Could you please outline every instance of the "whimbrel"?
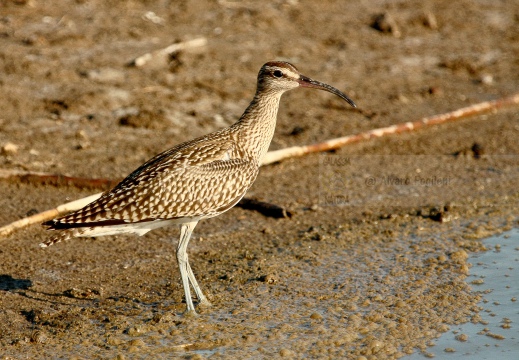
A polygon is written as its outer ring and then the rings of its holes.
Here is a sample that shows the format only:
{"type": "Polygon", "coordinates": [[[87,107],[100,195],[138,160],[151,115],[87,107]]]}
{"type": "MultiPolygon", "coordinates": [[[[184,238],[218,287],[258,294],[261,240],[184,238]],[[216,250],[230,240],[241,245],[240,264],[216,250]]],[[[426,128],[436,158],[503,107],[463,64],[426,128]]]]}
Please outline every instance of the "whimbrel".
{"type": "Polygon", "coordinates": [[[265,64],[259,71],[255,96],[239,120],[232,126],[180,144],[152,158],[137,169],[111,190],[105,193],[98,199],[81,209],[68,215],[43,223],[51,230],[59,230],[58,234],[39,245],[45,247],[75,237],[90,237],[129,233],[142,235],[153,229],[173,224],[180,224],[180,237],[176,252],[188,312],[196,313],[189,289],[192,285],[200,304],[210,305],[198,284],[188,261],[187,246],[192,232],[198,221],[216,216],[228,210],[238,203],[256,179],[261,161],[268,149],[274,133],[280,98],[283,93],[299,86],[324,90],[339,96],[355,108],[354,102],[342,92],[331,86],[311,79],[301,74],[294,66],[287,62],[273,61],[265,64]]]}

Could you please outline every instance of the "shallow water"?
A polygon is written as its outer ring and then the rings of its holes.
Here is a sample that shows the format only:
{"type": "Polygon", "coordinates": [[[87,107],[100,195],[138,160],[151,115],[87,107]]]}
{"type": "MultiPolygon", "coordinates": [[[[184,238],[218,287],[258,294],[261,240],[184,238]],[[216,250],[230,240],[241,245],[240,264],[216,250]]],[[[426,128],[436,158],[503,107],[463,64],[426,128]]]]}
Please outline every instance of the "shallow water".
{"type": "Polygon", "coordinates": [[[476,291],[480,291],[482,295],[481,308],[481,321],[477,323],[467,323],[460,326],[454,326],[446,333],[436,341],[436,345],[428,349],[426,354],[417,352],[406,358],[411,360],[429,357],[433,354],[438,358],[447,359],[469,358],[474,359],[517,359],[519,355],[519,286],[519,228],[487,239],[483,242],[489,251],[473,255],[468,261],[473,265],[467,280],[476,291]]]}

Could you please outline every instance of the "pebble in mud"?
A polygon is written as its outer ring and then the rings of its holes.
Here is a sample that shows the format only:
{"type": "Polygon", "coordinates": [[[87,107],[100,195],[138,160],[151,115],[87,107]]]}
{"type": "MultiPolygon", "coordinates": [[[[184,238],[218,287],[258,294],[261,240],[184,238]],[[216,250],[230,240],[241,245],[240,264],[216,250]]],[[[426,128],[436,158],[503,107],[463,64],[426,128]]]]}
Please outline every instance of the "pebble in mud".
{"type": "Polygon", "coordinates": [[[129,341],[129,345],[132,346],[141,347],[146,345],[144,341],[140,339],[134,339],[129,341]]]}
{"type": "Polygon", "coordinates": [[[1,146],[0,153],[3,155],[13,155],[17,153],[18,151],[19,146],[9,142],[1,146]]]}
{"type": "Polygon", "coordinates": [[[391,14],[387,13],[381,13],[383,14],[378,14],[373,17],[371,25],[372,28],[381,32],[391,34],[395,37],[400,37],[401,33],[397,24],[391,14]]]}
{"type": "Polygon", "coordinates": [[[112,336],[106,339],[106,343],[109,345],[117,346],[123,343],[124,341],[124,340],[120,338],[115,336],[112,336]]]}
{"type": "Polygon", "coordinates": [[[258,278],[259,281],[269,284],[273,284],[277,282],[278,280],[277,276],[269,273],[270,274],[263,275],[258,278]]]}
{"type": "Polygon", "coordinates": [[[293,358],[295,355],[295,353],[291,350],[284,348],[279,351],[279,355],[282,357],[288,357],[293,358]]]}
{"type": "Polygon", "coordinates": [[[149,326],[145,324],[140,324],[142,325],[137,325],[133,326],[126,330],[126,333],[131,336],[139,336],[147,333],[150,331],[149,326]]]}
{"type": "Polygon", "coordinates": [[[31,342],[40,343],[44,343],[47,341],[48,337],[45,332],[39,330],[35,330],[31,335],[31,342]]]}
{"type": "Polygon", "coordinates": [[[466,342],[468,339],[468,335],[464,334],[460,334],[456,336],[455,339],[462,342],[466,342]]]}
{"type": "Polygon", "coordinates": [[[500,334],[495,333],[487,332],[485,335],[498,340],[502,340],[506,337],[500,334]]]}
{"type": "Polygon", "coordinates": [[[310,317],[313,320],[322,320],[323,318],[321,314],[315,312],[311,314],[310,317]]]}
{"type": "Polygon", "coordinates": [[[450,254],[451,261],[452,260],[458,262],[462,262],[468,259],[468,255],[466,251],[464,250],[459,250],[450,254]]]}
{"type": "Polygon", "coordinates": [[[73,288],[64,291],[63,294],[64,295],[71,298],[82,299],[93,299],[98,297],[102,295],[100,290],[92,289],[86,288],[88,289],[81,289],[73,288]]]}

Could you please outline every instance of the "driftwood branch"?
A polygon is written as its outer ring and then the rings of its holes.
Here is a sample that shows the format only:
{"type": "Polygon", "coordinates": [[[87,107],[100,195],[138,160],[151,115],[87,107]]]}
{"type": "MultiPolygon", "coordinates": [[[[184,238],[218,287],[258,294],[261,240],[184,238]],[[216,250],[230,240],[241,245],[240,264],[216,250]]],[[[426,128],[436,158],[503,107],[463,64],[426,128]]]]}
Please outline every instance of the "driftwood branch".
{"type": "Polygon", "coordinates": [[[202,47],[207,44],[207,40],[205,37],[202,37],[182,42],[172,44],[162,49],[161,49],[141,55],[130,62],[130,65],[137,67],[140,67],[144,65],[154,58],[166,57],[173,53],[177,52],[191,48],[202,47]]]}
{"type": "Polygon", "coordinates": [[[466,107],[450,112],[429,117],[425,117],[417,121],[402,123],[383,128],[379,128],[358,134],[328,140],[324,142],[302,146],[297,146],[268,152],[262,161],[262,165],[265,165],[280,161],[287,158],[302,156],[311,153],[334,150],[349,144],[390,135],[413,131],[427,126],[436,125],[461,119],[470,116],[513,105],[519,104],[519,93],[508,97],[491,101],[487,101],[466,107]]]}
{"type": "MultiPolygon", "coordinates": [[[[519,104],[519,93],[512,96],[492,101],[488,101],[473,105],[450,112],[430,117],[426,117],[414,122],[408,122],[395,125],[389,127],[376,129],[355,135],[342,137],[315,144],[294,147],[268,152],[261,165],[265,165],[280,161],[287,158],[305,155],[310,153],[333,150],[344,146],[353,143],[394,134],[413,131],[423,127],[445,123],[488,111],[519,104]]],[[[50,174],[11,170],[0,170],[0,178],[27,182],[60,185],[71,185],[90,188],[108,188],[113,186],[119,181],[104,179],[89,179],[50,174]]],[[[77,210],[100,197],[101,193],[61,205],[56,208],[22,219],[0,228],[0,236],[5,236],[18,229],[53,218],[68,212],[77,210]]],[[[274,205],[251,199],[243,199],[238,205],[245,209],[253,209],[267,216],[280,217],[290,217],[291,213],[283,208],[274,205]]]]}
{"type": "Polygon", "coordinates": [[[0,228],[0,236],[6,236],[15,231],[23,228],[33,224],[37,224],[49,220],[58,216],[81,208],[100,197],[101,193],[93,195],[84,198],[60,205],[56,208],[39,213],[19,220],[11,223],[5,226],[0,228]]]}

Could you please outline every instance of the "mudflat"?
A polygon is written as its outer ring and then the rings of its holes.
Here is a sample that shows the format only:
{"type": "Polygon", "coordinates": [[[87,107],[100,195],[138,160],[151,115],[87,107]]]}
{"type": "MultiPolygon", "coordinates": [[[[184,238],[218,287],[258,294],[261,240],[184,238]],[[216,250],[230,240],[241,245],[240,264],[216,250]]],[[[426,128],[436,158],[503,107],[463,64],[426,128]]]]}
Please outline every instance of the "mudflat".
{"type": "MultiPolygon", "coordinates": [[[[471,252],[483,251],[482,238],[518,226],[519,109],[512,107],[421,130],[358,143],[333,152],[290,159],[263,167],[248,197],[282,206],[294,215],[277,220],[240,207],[198,225],[188,248],[191,266],[213,307],[199,309],[199,317],[185,317],[182,289],[174,255],[178,228],[159,229],[142,237],[128,236],[75,239],[42,250],[37,245],[49,236],[42,226],[32,226],[0,239],[0,354],[5,359],[38,358],[338,358],[369,359],[398,358],[415,351],[424,351],[454,324],[480,321],[477,291],[464,281],[471,270],[466,259],[471,252]]],[[[174,145],[235,123],[254,95],[257,73],[263,62],[278,59],[292,62],[306,76],[331,84],[349,95],[359,106],[358,111],[329,93],[299,89],[283,95],[272,149],[312,143],[410,121],[510,95],[519,90],[519,4],[513,2],[435,1],[376,2],[330,1],[193,1],[187,2],[141,1],[109,2],[93,1],[0,1],[0,168],[52,173],[89,178],[121,179],[149,158],[174,145]],[[134,59],[174,43],[204,37],[208,44],[164,56],[157,56],[142,66],[130,65],[134,59]]],[[[2,225],[100,190],[3,180],[0,184],[0,220],[2,225]]]]}

